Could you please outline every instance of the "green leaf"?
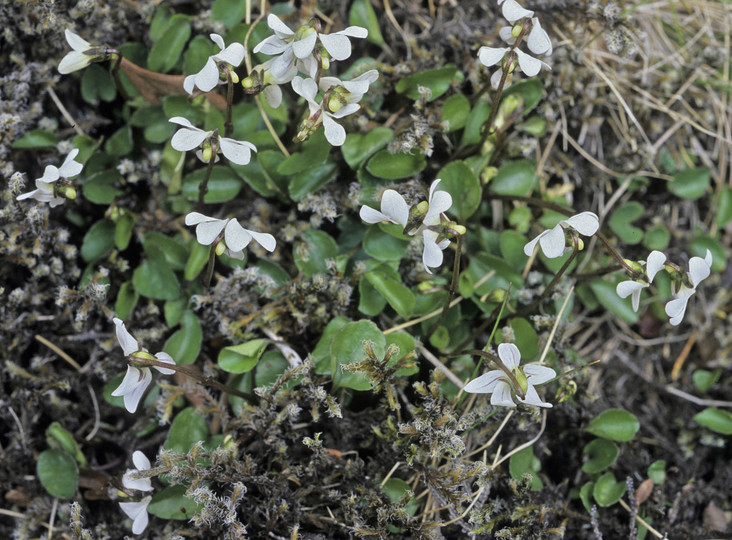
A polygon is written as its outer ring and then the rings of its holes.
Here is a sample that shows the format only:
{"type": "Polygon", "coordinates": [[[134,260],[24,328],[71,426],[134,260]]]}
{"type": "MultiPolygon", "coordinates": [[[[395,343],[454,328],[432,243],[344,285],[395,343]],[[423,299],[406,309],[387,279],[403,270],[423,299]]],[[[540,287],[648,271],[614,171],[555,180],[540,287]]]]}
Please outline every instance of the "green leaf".
{"type": "Polygon", "coordinates": [[[208,263],[211,246],[209,245],[200,245],[194,238],[191,241],[192,246],[184,271],[184,279],[187,281],[191,281],[198,276],[201,271],[206,265],[208,263]]]}
{"type": "Polygon", "coordinates": [[[714,408],[707,408],[697,414],[692,419],[699,424],[717,433],[724,435],[732,435],[732,413],[725,410],[714,408]]]}
{"type": "MultiPolygon", "coordinates": [[[[242,183],[232,171],[229,167],[215,165],[212,170],[211,176],[207,185],[207,192],[204,198],[204,202],[210,204],[226,202],[235,198],[241,189],[242,183]]],[[[182,191],[185,197],[191,201],[198,201],[199,186],[205,176],[206,168],[202,167],[187,175],[183,179],[183,184],[182,191]]]]}
{"type": "Polygon", "coordinates": [[[237,374],[248,372],[256,366],[262,356],[268,345],[269,341],[265,339],[256,339],[238,345],[225,347],[219,352],[218,359],[218,364],[221,369],[227,372],[237,374]]]}
{"type": "Polygon", "coordinates": [[[615,462],[619,453],[619,448],[614,442],[599,438],[593,440],[584,447],[583,454],[588,456],[588,460],[582,465],[582,469],[585,473],[592,474],[596,474],[609,467],[615,462]]]}
{"type": "Polygon", "coordinates": [[[726,226],[732,219],[732,188],[728,187],[724,187],[720,195],[717,206],[717,212],[715,220],[717,225],[721,228],[726,226]]]}
{"type": "Polygon", "coordinates": [[[182,316],[181,324],[182,328],[176,331],[166,342],[164,346],[163,351],[171,355],[178,365],[185,365],[193,363],[197,358],[201,348],[202,338],[202,331],[200,323],[197,316],[191,311],[185,311],[182,316]]]}
{"type": "Polygon", "coordinates": [[[666,460],[657,460],[650,465],[648,469],[648,477],[652,479],[656,485],[660,485],[664,483],[666,478],[666,460]]]}
{"type": "Polygon", "coordinates": [[[302,144],[302,151],[294,153],[284,159],[277,167],[277,173],[286,176],[290,176],[316,167],[322,165],[328,157],[330,152],[331,146],[326,139],[323,130],[319,130],[306,141],[302,144]]]}
{"type": "Polygon", "coordinates": [[[164,303],[164,316],[167,327],[172,327],[178,325],[188,304],[188,299],[184,297],[181,297],[175,300],[169,300],[164,303]]]}
{"type": "Polygon", "coordinates": [[[331,375],[331,361],[330,348],[333,338],[337,332],[350,321],[342,316],[337,316],[328,323],[323,331],[319,340],[311,354],[316,373],[320,374],[331,375]]]}
{"type": "Polygon", "coordinates": [[[151,249],[158,249],[165,257],[166,261],[171,268],[177,270],[181,270],[185,267],[188,255],[186,247],[175,240],[163,234],[152,231],[146,234],[143,241],[143,247],[146,253],[151,249]]]}
{"type": "Polygon", "coordinates": [[[613,505],[622,497],[627,488],[626,482],[616,482],[613,472],[607,472],[596,481],[593,490],[593,496],[600,507],[607,507],[613,505]]]}
{"type": "Polygon", "coordinates": [[[537,182],[537,178],[535,172],[535,165],[531,162],[527,160],[505,161],[499,168],[495,176],[489,185],[491,191],[501,195],[509,195],[528,196],[534,189],[537,182]]]}
{"type": "Polygon", "coordinates": [[[462,94],[456,94],[447,98],[441,109],[441,117],[443,122],[448,122],[447,132],[451,132],[459,129],[465,126],[468,120],[470,113],[470,101],[462,94]]]}
{"type": "Polygon", "coordinates": [[[486,96],[475,104],[466,122],[461,143],[463,147],[478,143],[482,140],[481,128],[490,116],[491,103],[486,96]]]}
{"type": "Polygon", "coordinates": [[[114,186],[119,176],[116,170],[107,169],[91,175],[82,187],[84,198],[95,204],[110,205],[117,196],[124,192],[114,186]]]}
{"type": "Polygon", "coordinates": [[[292,200],[297,202],[303,199],[308,195],[314,193],[323,186],[332,180],[335,176],[337,167],[335,163],[331,162],[304,171],[294,176],[289,186],[289,192],[292,200]]]}
{"type": "Polygon", "coordinates": [[[170,6],[163,4],[156,10],[149,28],[149,36],[152,41],[157,41],[162,37],[170,22],[173,12],[172,8],[170,6]]]}
{"type": "Polygon", "coordinates": [[[284,195],[287,184],[287,178],[281,175],[276,172],[277,168],[285,157],[278,151],[266,150],[258,153],[256,161],[252,160],[248,165],[242,166],[234,164],[230,164],[231,168],[256,192],[264,197],[272,197],[280,195],[284,195]]]}
{"type": "Polygon", "coordinates": [[[341,151],[344,158],[349,167],[354,170],[358,169],[359,165],[367,158],[383,148],[394,139],[394,134],[391,129],[384,127],[376,127],[364,135],[351,133],[348,134],[345,142],[341,147],[341,151]]]}
{"type": "Polygon", "coordinates": [[[523,107],[521,116],[525,116],[529,112],[534,109],[541,99],[543,91],[543,83],[537,78],[532,78],[511,85],[504,93],[504,98],[512,95],[517,94],[521,97],[523,107]]]}
{"type": "Polygon", "coordinates": [[[631,201],[616,209],[611,216],[608,222],[609,227],[618,237],[623,242],[630,245],[634,245],[641,242],[643,235],[643,230],[633,226],[632,222],[642,217],[644,210],[644,206],[640,203],[636,201],[631,201]]]}
{"type": "Polygon", "coordinates": [[[413,154],[405,153],[390,154],[387,150],[381,150],[371,157],[366,164],[366,169],[375,176],[390,180],[394,180],[414,176],[423,170],[426,166],[426,161],[424,156],[420,151],[413,154]]]}
{"type": "Polygon", "coordinates": [[[63,499],[71,498],[75,495],[78,484],[78,469],[76,461],[69,455],[62,451],[54,449],[44,450],[39,456],[36,469],[40,482],[45,489],[51,496],[63,499]]]}
{"type": "Polygon", "coordinates": [[[341,366],[362,361],[367,356],[364,350],[364,341],[372,341],[375,355],[379,358],[384,358],[386,340],[382,333],[374,323],[366,320],[346,324],[343,328],[336,333],[332,341],[330,350],[332,366],[331,371],[335,385],[356,390],[369,390],[372,386],[371,382],[365,375],[342,370],[341,366]]]}
{"type": "Polygon", "coordinates": [[[408,500],[404,506],[404,511],[410,516],[414,516],[419,508],[419,501],[415,499],[412,492],[409,484],[403,480],[395,477],[391,477],[381,485],[381,489],[388,497],[392,504],[400,504],[405,497],[411,494],[408,500]]]}
{"type": "Polygon", "coordinates": [[[186,486],[180,484],[169,486],[154,494],[147,508],[148,513],[163,519],[187,520],[200,512],[202,505],[197,503],[185,496],[186,486]]]}
{"type": "Polygon", "coordinates": [[[366,315],[374,317],[383,311],[387,304],[386,300],[376,289],[365,276],[361,276],[358,286],[359,296],[359,300],[358,311],[366,315]]]}
{"type": "Polygon", "coordinates": [[[164,254],[152,245],[147,252],[148,257],[134,270],[132,282],[135,288],[141,295],[154,299],[167,300],[175,300],[179,298],[181,291],[177,277],[167,264],[164,254]]]}
{"type": "Polygon", "coordinates": [[[594,418],[585,430],[595,436],[610,440],[624,442],[630,441],[634,437],[640,426],[639,422],[635,416],[629,412],[622,409],[609,409],[604,411],[594,418]]]}
{"type": "Polygon", "coordinates": [[[397,93],[404,93],[410,98],[416,101],[420,99],[419,87],[425,87],[432,91],[428,101],[432,101],[445,93],[450,87],[454,78],[463,76],[458,71],[454,64],[447,64],[446,66],[435,69],[421,71],[400,79],[396,86],[397,93]]]}
{"type": "Polygon", "coordinates": [[[303,235],[304,242],[298,242],[295,246],[293,250],[296,265],[300,271],[304,273],[307,277],[311,277],[317,274],[328,274],[326,260],[335,258],[338,253],[338,247],[335,241],[331,236],[324,232],[319,230],[309,229],[303,235]]]}
{"type": "Polygon", "coordinates": [[[643,240],[643,246],[650,250],[656,250],[663,251],[668,247],[670,240],[670,234],[667,227],[659,224],[651,227],[646,231],[643,240]]]}
{"type": "Polygon", "coordinates": [[[453,204],[449,210],[449,212],[457,217],[459,222],[463,222],[473,215],[480,205],[481,199],[481,190],[480,183],[477,177],[470,167],[463,161],[452,161],[443,167],[437,174],[437,178],[441,179],[438,189],[448,192],[452,197],[453,204]]]}
{"type": "MultiPolygon", "coordinates": [[[[205,65],[209,57],[215,54],[220,49],[207,36],[201,35],[196,35],[189,43],[183,55],[183,73],[188,74],[198,73],[205,65]]],[[[184,116],[190,120],[193,125],[200,125],[203,121],[203,116],[199,110],[186,104],[186,108],[195,111],[196,118],[179,111],[172,112],[167,109],[165,111],[168,118],[175,116],[184,116]]],[[[186,103],[188,99],[188,95],[181,95],[179,96],[169,96],[163,99],[164,102],[171,98],[176,98],[176,101],[182,98],[186,103]]]]}
{"type": "Polygon", "coordinates": [[[37,129],[29,132],[19,139],[15,140],[12,144],[12,148],[19,149],[52,148],[58,144],[58,137],[53,133],[41,129],[37,129]]]}
{"type": "Polygon", "coordinates": [[[531,475],[531,491],[538,491],[543,487],[543,483],[536,473],[540,472],[541,464],[537,457],[533,454],[533,446],[529,446],[512,455],[509,461],[509,470],[511,477],[518,481],[523,479],[524,474],[531,475]]]}
{"type": "Polygon", "coordinates": [[[112,222],[102,219],[91,226],[85,235],[82,243],[81,252],[82,258],[87,262],[92,263],[102,258],[114,248],[115,242],[115,226],[112,222]]]}
{"type": "Polygon", "coordinates": [[[536,357],[539,352],[538,336],[530,322],[523,318],[517,317],[510,321],[510,326],[514,331],[516,345],[519,349],[521,356],[524,360],[529,360],[536,357]]]}
{"type": "Polygon", "coordinates": [[[376,45],[381,47],[385,47],[385,42],[381,32],[376,14],[369,0],[355,0],[352,5],[349,12],[349,24],[359,26],[367,29],[368,33],[367,40],[376,45]]]}
{"type": "Polygon", "coordinates": [[[690,247],[690,252],[694,255],[703,258],[705,257],[707,249],[711,252],[713,259],[711,268],[713,272],[722,272],[726,267],[726,251],[720,242],[716,239],[706,235],[700,235],[693,240],[690,247]]]}
{"type": "Polygon", "coordinates": [[[226,28],[229,29],[242,21],[246,12],[247,3],[240,0],[216,0],[211,7],[211,18],[216,21],[223,23],[226,28]]]}
{"type": "Polygon", "coordinates": [[[616,283],[612,283],[604,281],[596,281],[589,284],[597,299],[603,307],[629,324],[634,324],[638,319],[639,315],[633,310],[630,297],[622,299],[616,294],[616,283]]]}
{"type": "Polygon", "coordinates": [[[120,287],[115,304],[115,313],[119,319],[126,320],[132,312],[138,300],[139,296],[130,281],[125,281],[120,287]]]}
{"type": "Polygon", "coordinates": [[[171,70],[178,61],[187,41],[191,33],[191,29],[189,19],[186,15],[176,14],[171,17],[161,38],[155,42],[148,55],[148,69],[156,72],[165,73],[171,70]]]}
{"type": "Polygon", "coordinates": [[[700,392],[707,392],[719,379],[721,375],[721,370],[710,371],[701,369],[695,370],[692,375],[692,379],[695,386],[700,392]]]}
{"type": "Polygon", "coordinates": [[[209,429],[206,419],[193,408],[189,407],[184,409],[177,414],[170,427],[167,440],[165,441],[164,448],[170,450],[181,453],[186,453],[192,448],[194,444],[200,441],[205,441],[209,435],[209,429]]]}
{"type": "MultiPolygon", "coordinates": [[[[266,351],[260,360],[255,373],[255,387],[262,387],[269,386],[275,383],[280,376],[289,366],[287,359],[283,356],[281,352],[277,350],[266,351]]],[[[296,379],[292,379],[285,387],[290,387],[296,383],[296,379]]]]}
{"type": "Polygon", "coordinates": [[[383,272],[375,271],[365,273],[366,278],[374,287],[387,301],[402,318],[408,318],[416,302],[414,294],[399,281],[395,280],[383,272]]]}
{"type": "Polygon", "coordinates": [[[514,268],[523,270],[528,259],[523,250],[524,246],[527,242],[526,237],[519,232],[509,229],[502,232],[500,236],[500,247],[503,258],[511,264],[514,268]]]}
{"type": "Polygon", "coordinates": [[[135,218],[133,213],[125,212],[118,220],[115,226],[115,244],[118,250],[123,251],[128,247],[132,234],[135,223],[135,218]]]}
{"type": "Polygon", "coordinates": [[[109,102],[113,101],[116,95],[116,88],[113,80],[108,71],[97,64],[92,64],[85,69],[81,78],[81,90],[82,98],[88,103],[92,105],[97,105],[100,99],[105,102],[109,102]]]}
{"type": "Polygon", "coordinates": [[[669,191],[678,197],[682,198],[695,200],[703,196],[710,184],[710,171],[705,167],[700,167],[683,170],[674,174],[673,179],[668,185],[669,191]]]}
{"type": "Polygon", "coordinates": [[[381,261],[397,261],[402,259],[405,255],[409,244],[409,240],[398,238],[382,230],[380,226],[371,226],[367,230],[363,238],[363,248],[366,253],[375,259],[381,261]]]}
{"type": "Polygon", "coordinates": [[[132,132],[130,126],[124,126],[120,128],[111,136],[107,140],[104,147],[106,152],[114,156],[119,157],[129,154],[133,148],[132,132]]]}
{"type": "Polygon", "coordinates": [[[586,482],[580,490],[579,497],[587,511],[590,512],[592,508],[593,504],[591,498],[595,483],[593,482],[586,482]]]}

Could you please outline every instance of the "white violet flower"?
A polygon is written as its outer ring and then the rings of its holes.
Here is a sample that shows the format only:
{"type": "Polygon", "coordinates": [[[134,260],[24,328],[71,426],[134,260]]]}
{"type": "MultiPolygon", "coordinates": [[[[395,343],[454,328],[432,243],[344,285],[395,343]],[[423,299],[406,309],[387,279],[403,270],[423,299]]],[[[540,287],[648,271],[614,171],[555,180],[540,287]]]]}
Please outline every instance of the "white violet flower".
{"type": "MultiPolygon", "coordinates": [[[[120,386],[112,392],[111,396],[123,396],[125,407],[130,413],[134,413],[145,391],[152,381],[152,374],[149,367],[136,367],[132,365],[128,365],[126,374],[120,386]]],[[[161,362],[175,365],[175,361],[168,353],[160,352],[152,356],[143,348],[139,344],[127,330],[122,320],[114,317],[113,321],[116,327],[116,333],[117,339],[123,350],[124,355],[133,363],[135,358],[150,359],[156,359],[161,362]]],[[[165,375],[172,375],[176,370],[161,367],[153,366],[156,370],[165,375]]]]}
{"type": "MultiPolygon", "coordinates": [[[[381,203],[381,211],[378,211],[368,206],[363,206],[360,211],[359,215],[364,222],[372,224],[383,222],[389,222],[401,225],[405,229],[409,218],[409,206],[403,197],[394,190],[388,189],[383,192],[381,203]]],[[[410,234],[416,234],[416,230],[410,232],[410,234]]]]}
{"type": "Polygon", "coordinates": [[[561,256],[565,251],[566,242],[565,237],[565,227],[571,227],[584,236],[591,236],[595,234],[599,228],[599,220],[598,216],[591,212],[583,212],[565,220],[561,220],[554,228],[543,232],[524,246],[524,252],[527,256],[531,256],[537,243],[538,243],[547,258],[556,258],[561,256]]]}
{"type": "Polygon", "coordinates": [[[242,85],[247,93],[253,93],[262,91],[270,107],[274,108],[278,108],[282,101],[282,91],[279,85],[291,82],[294,77],[297,73],[297,69],[293,63],[286,70],[275,75],[272,70],[272,66],[276,59],[272,59],[253,67],[251,74],[242,81],[242,85]]]}
{"type": "MultiPolygon", "coordinates": [[[[527,364],[520,370],[519,366],[521,358],[519,350],[513,343],[503,343],[498,345],[498,355],[507,369],[513,373],[525,395],[523,399],[516,394],[515,397],[518,401],[527,405],[551,408],[552,404],[543,402],[536,391],[535,386],[545,383],[556,376],[556,372],[551,368],[535,364],[527,364]]],[[[503,370],[492,370],[465,384],[464,391],[471,393],[492,393],[490,403],[495,406],[516,407],[513,399],[515,394],[511,380],[503,370]]]]}
{"type": "Polygon", "coordinates": [[[276,247],[276,240],[271,234],[258,232],[243,228],[236,219],[218,219],[206,216],[197,212],[193,212],[186,215],[185,220],[186,225],[196,225],[196,233],[197,241],[203,245],[210,245],[216,243],[217,254],[224,251],[231,257],[240,260],[244,258],[243,251],[253,239],[269,252],[273,252],[276,247]]]}
{"type": "Polygon", "coordinates": [[[65,29],[65,37],[72,50],[64,56],[59,64],[58,69],[61,74],[68,74],[86,67],[93,62],[103,60],[105,56],[104,48],[93,46],[79,36],[68,29],[65,29]]]}
{"type": "Polygon", "coordinates": [[[122,483],[125,488],[141,491],[153,491],[150,478],[132,478],[132,474],[141,471],[150,470],[151,466],[150,462],[143,452],[139,451],[133,452],[132,459],[136,469],[128,469],[123,476],[122,483]]]}
{"type": "Polygon", "coordinates": [[[429,205],[423,221],[423,227],[422,231],[424,247],[422,260],[426,271],[431,274],[430,268],[436,268],[442,265],[443,259],[442,251],[450,245],[450,240],[445,238],[439,241],[439,233],[429,228],[431,226],[440,226],[442,218],[442,213],[446,212],[452,205],[452,197],[447,191],[438,191],[437,187],[442,180],[436,179],[432,184],[430,188],[428,201],[429,205]]]}
{"type": "Polygon", "coordinates": [[[689,261],[689,266],[688,277],[691,284],[690,288],[682,284],[680,290],[676,293],[676,298],[668,302],[665,307],[665,312],[670,318],[670,324],[676,326],[680,324],[683,318],[689,299],[695,292],[700,282],[710,276],[713,259],[711,252],[707,248],[704,260],[700,257],[692,257],[689,261]]]}
{"type": "Polygon", "coordinates": [[[41,202],[48,202],[51,207],[57,206],[63,203],[66,198],[75,198],[76,194],[73,186],[65,186],[66,189],[57,187],[56,182],[62,178],[66,179],[77,175],[82,171],[83,165],[74,159],[79,154],[79,149],[73,149],[67,156],[63,164],[58,168],[49,164],[45,169],[43,176],[35,180],[36,190],[18,195],[16,200],[22,200],[32,198],[41,202]],[[63,193],[64,197],[58,196],[63,193]]]}
{"type": "Polygon", "coordinates": [[[184,152],[200,147],[203,149],[195,154],[202,162],[207,162],[212,158],[211,143],[212,138],[216,140],[216,149],[234,164],[245,165],[250,162],[252,151],[257,151],[255,145],[246,141],[239,141],[229,138],[219,136],[218,131],[205,131],[194,126],[184,117],[173,117],[168,121],[183,126],[172,137],[171,144],[174,149],[184,152]]]}
{"type": "Polygon", "coordinates": [[[233,83],[238,83],[238,77],[232,68],[240,65],[244,58],[245,54],[245,50],[243,45],[235,42],[226,47],[223,39],[219,34],[212,33],[209,38],[220,48],[220,52],[209,57],[204,67],[198,73],[185,77],[183,85],[185,90],[188,94],[192,94],[196,86],[204,92],[208,92],[217,86],[221,82],[226,82],[226,80],[221,80],[222,69],[230,72],[233,83]]]}
{"type": "Polygon", "coordinates": [[[498,0],[498,5],[502,6],[502,14],[507,21],[512,24],[521,19],[533,17],[534,13],[533,11],[524,9],[516,0],[498,0]]]}
{"type": "Polygon", "coordinates": [[[120,506],[123,512],[133,521],[132,530],[133,534],[139,535],[144,531],[148,524],[149,520],[147,508],[150,503],[152,498],[150,495],[137,502],[121,502],[120,506]]]}
{"type": "Polygon", "coordinates": [[[334,77],[323,77],[320,84],[325,93],[320,104],[315,99],[318,92],[318,86],[313,79],[304,79],[298,76],[294,77],[291,84],[295,92],[306,100],[309,106],[309,113],[296,140],[304,140],[322,123],[327,141],[334,146],[340,146],[344,144],[346,137],[345,129],[335,120],[357,112],[360,108],[357,103],[367,91],[370,84],[378,78],[378,71],[371,70],[350,81],[341,81],[334,77]]]}
{"type": "Polygon", "coordinates": [[[628,280],[618,283],[616,288],[616,292],[620,298],[626,298],[631,295],[633,310],[637,312],[639,308],[640,297],[643,289],[649,287],[658,272],[663,269],[666,261],[666,256],[660,251],[654,250],[649,255],[645,267],[645,271],[647,278],[647,282],[641,281],[628,280]]]}

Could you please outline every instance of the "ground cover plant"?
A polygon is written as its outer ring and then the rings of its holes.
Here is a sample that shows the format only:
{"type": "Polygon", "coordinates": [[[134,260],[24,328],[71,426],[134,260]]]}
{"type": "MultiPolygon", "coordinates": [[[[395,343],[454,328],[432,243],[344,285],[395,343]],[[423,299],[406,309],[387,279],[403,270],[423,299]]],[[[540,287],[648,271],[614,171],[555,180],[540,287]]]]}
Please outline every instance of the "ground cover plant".
{"type": "Polygon", "coordinates": [[[3,3],[0,163],[3,179],[0,209],[0,488],[0,535],[4,538],[638,538],[725,538],[731,532],[729,268],[732,211],[730,93],[730,7],[723,2],[566,2],[370,0],[263,3],[236,0],[81,2],[3,3]]]}

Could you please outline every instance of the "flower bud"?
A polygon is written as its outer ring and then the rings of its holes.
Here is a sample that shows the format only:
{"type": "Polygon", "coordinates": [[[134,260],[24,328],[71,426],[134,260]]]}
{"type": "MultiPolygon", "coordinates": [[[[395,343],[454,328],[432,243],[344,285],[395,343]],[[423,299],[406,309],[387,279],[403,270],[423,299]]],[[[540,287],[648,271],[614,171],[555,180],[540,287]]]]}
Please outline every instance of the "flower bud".
{"type": "Polygon", "coordinates": [[[244,89],[248,90],[253,88],[259,85],[255,81],[252,76],[248,76],[241,81],[241,83],[244,89]]]}
{"type": "Polygon", "coordinates": [[[330,65],[330,55],[325,49],[321,49],[320,55],[321,59],[321,65],[323,69],[324,70],[328,70],[330,65]]]}
{"type": "MultiPolygon", "coordinates": [[[[156,361],[156,358],[145,350],[139,350],[134,352],[130,355],[129,359],[134,362],[135,359],[149,360],[156,361]]],[[[147,366],[150,364],[144,363],[143,366],[147,366]]]]}
{"type": "Polygon", "coordinates": [[[76,198],[77,194],[75,187],[72,185],[63,185],[59,187],[58,192],[60,196],[64,197],[68,199],[73,200],[76,198]]]}
{"type": "Polygon", "coordinates": [[[237,74],[233,69],[229,69],[228,72],[232,82],[233,84],[239,83],[239,79],[240,80],[237,74]]]}
{"type": "Polygon", "coordinates": [[[296,33],[295,37],[298,42],[303,39],[316,32],[316,30],[313,26],[309,25],[304,25],[299,27],[296,33]]]}
{"type": "Polygon", "coordinates": [[[210,143],[204,143],[204,147],[202,149],[202,155],[203,161],[208,163],[212,158],[213,156],[213,152],[210,143]]]}
{"type": "Polygon", "coordinates": [[[629,260],[630,259],[623,259],[623,260],[627,266],[631,268],[634,272],[642,274],[644,273],[644,270],[642,266],[638,262],[629,260]]]}
{"type": "Polygon", "coordinates": [[[226,242],[220,241],[216,244],[215,251],[216,255],[220,256],[225,252],[227,248],[225,243],[226,242]]]}
{"type": "Polygon", "coordinates": [[[512,27],[511,31],[511,35],[513,38],[517,38],[520,34],[523,28],[523,24],[519,25],[516,25],[512,27]]]}
{"type": "Polygon", "coordinates": [[[503,303],[505,300],[508,294],[506,290],[501,288],[496,288],[489,293],[485,294],[480,300],[484,302],[497,303],[503,303]]]}
{"type": "Polygon", "coordinates": [[[524,394],[525,394],[528,389],[528,382],[526,377],[522,370],[517,367],[513,372],[520,387],[524,394]]]}
{"type": "Polygon", "coordinates": [[[347,95],[347,90],[341,86],[336,86],[330,90],[327,101],[327,107],[330,112],[335,113],[348,103],[346,93],[347,95]]]}

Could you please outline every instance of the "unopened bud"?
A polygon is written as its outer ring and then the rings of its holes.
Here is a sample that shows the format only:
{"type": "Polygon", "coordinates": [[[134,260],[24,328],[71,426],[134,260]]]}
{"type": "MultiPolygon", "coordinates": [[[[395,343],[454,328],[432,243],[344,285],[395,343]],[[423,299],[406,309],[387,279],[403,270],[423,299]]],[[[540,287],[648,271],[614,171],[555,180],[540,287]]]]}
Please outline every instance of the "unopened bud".
{"type": "Polygon", "coordinates": [[[244,89],[251,89],[258,85],[253,79],[250,75],[249,77],[244,78],[241,82],[242,85],[244,89]]]}
{"type": "Polygon", "coordinates": [[[59,187],[59,194],[64,197],[68,199],[73,200],[76,198],[77,194],[75,187],[71,185],[64,185],[59,187]]]}
{"type": "Polygon", "coordinates": [[[452,224],[451,227],[452,231],[457,235],[461,236],[465,235],[467,231],[465,226],[457,224],[452,224]]]}
{"type": "MultiPolygon", "coordinates": [[[[156,361],[155,357],[146,351],[142,350],[134,351],[130,356],[130,360],[134,361],[135,359],[148,360],[156,361]]],[[[143,364],[146,366],[149,364],[143,364]]]]}
{"type": "Polygon", "coordinates": [[[517,366],[513,372],[520,387],[524,394],[525,394],[528,389],[528,382],[526,377],[524,373],[517,366]]]}
{"type": "Polygon", "coordinates": [[[328,97],[327,106],[328,110],[333,113],[336,113],[348,103],[345,95],[345,88],[339,86],[332,89],[328,97]]]}
{"type": "Polygon", "coordinates": [[[520,34],[522,30],[523,26],[523,24],[519,25],[516,25],[512,27],[511,31],[511,35],[513,38],[517,38],[520,34]]]}
{"type": "Polygon", "coordinates": [[[227,247],[225,243],[226,242],[221,241],[216,244],[215,251],[216,255],[220,256],[225,252],[227,247]]]}
{"type": "Polygon", "coordinates": [[[240,80],[236,72],[232,69],[229,70],[229,75],[231,79],[232,83],[237,84],[235,83],[239,83],[239,79],[240,80]]]}
{"type": "Polygon", "coordinates": [[[207,145],[202,150],[202,155],[203,161],[208,163],[212,158],[213,154],[211,146],[207,145]]]}
{"type": "Polygon", "coordinates": [[[481,301],[485,302],[496,303],[503,303],[505,300],[508,294],[506,290],[501,288],[496,288],[482,297],[481,296],[481,301]]]}
{"type": "Polygon", "coordinates": [[[637,273],[641,273],[641,275],[644,271],[643,268],[638,262],[627,259],[623,259],[624,263],[635,272],[637,273]]]}

